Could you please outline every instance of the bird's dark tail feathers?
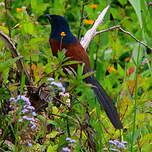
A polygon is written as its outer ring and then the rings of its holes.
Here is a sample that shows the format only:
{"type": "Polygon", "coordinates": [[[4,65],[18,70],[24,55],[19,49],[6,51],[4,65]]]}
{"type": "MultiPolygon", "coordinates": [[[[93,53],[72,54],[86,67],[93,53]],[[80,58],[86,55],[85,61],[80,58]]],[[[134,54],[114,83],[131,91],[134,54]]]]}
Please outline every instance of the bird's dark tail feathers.
{"type": "Polygon", "coordinates": [[[98,101],[99,101],[100,105],[102,105],[104,110],[105,110],[106,113],[111,122],[116,129],[122,129],[123,127],[123,126],[120,120],[119,116],[117,112],[117,110],[109,96],[108,96],[106,92],[102,86],[100,84],[95,78],[94,76],[90,76],[86,78],[83,80],[87,83],[91,84],[92,86],[92,88],[97,97],[98,101]]]}

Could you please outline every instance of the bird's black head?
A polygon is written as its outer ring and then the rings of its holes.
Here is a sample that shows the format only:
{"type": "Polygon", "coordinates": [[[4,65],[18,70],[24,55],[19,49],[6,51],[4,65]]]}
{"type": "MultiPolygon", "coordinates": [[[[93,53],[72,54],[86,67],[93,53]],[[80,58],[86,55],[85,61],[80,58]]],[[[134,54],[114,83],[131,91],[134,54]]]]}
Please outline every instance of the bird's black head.
{"type": "Polygon", "coordinates": [[[75,39],[75,38],[70,31],[70,29],[68,23],[64,17],[63,16],[55,15],[46,14],[45,16],[45,18],[46,16],[49,21],[51,25],[51,39],[60,39],[62,37],[61,33],[64,33],[65,35],[63,40],[71,41],[69,40],[71,39],[75,39]]]}
{"type": "Polygon", "coordinates": [[[46,14],[45,17],[47,17],[47,18],[52,26],[56,25],[55,26],[57,25],[60,26],[61,25],[68,26],[68,24],[66,20],[63,16],[55,15],[46,14]]]}

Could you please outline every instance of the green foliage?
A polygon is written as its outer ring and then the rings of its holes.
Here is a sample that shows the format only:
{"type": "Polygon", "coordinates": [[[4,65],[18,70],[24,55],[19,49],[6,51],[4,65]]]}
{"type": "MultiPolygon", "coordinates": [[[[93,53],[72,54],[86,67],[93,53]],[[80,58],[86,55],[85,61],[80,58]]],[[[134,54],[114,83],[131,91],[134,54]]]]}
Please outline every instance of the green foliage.
{"type": "Polygon", "coordinates": [[[123,152],[134,152],[138,151],[149,152],[152,148],[152,129],[151,114],[152,110],[151,106],[152,94],[152,59],[151,50],[139,43],[129,35],[116,29],[102,33],[94,38],[89,46],[88,51],[92,68],[96,72],[92,72],[110,95],[116,105],[125,129],[121,131],[114,129],[107,117],[97,102],[90,88],[90,84],[84,84],[83,79],[92,74],[92,73],[83,74],[84,65],[79,65],[77,61],[70,61],[70,58],[65,57],[66,50],[59,51],[57,57],[52,56],[51,50],[49,44],[50,25],[43,17],[44,14],[58,14],[66,17],[70,25],[72,33],[76,36],[82,37],[91,26],[92,22],[98,17],[98,13],[109,4],[110,8],[102,25],[98,27],[98,30],[103,30],[115,25],[120,25],[124,30],[128,31],[139,40],[143,42],[152,49],[152,43],[151,39],[152,31],[152,26],[151,22],[152,14],[152,7],[147,3],[151,1],[139,0],[97,0],[93,1],[87,0],[28,0],[24,1],[18,0],[0,0],[0,29],[12,39],[21,55],[21,57],[12,58],[11,52],[5,45],[3,40],[0,41],[0,135],[0,151],[17,152],[23,151],[40,152],[46,151],[48,152],[63,151],[63,148],[69,148],[72,152],[86,151],[113,151],[112,147],[123,152]],[[28,109],[28,113],[22,111],[27,107],[24,100],[18,99],[19,95],[23,95],[39,104],[39,98],[34,97],[29,94],[29,88],[38,88],[39,94],[44,91],[50,93],[45,99],[49,96],[49,101],[43,110],[38,111],[36,115],[32,115],[33,111],[28,109]],[[19,77],[16,62],[23,57],[24,64],[29,73],[33,83],[32,86],[26,85],[27,81],[23,72],[19,77]],[[109,144],[109,140],[127,141],[125,148],[109,144]],[[64,86],[59,87],[51,84],[57,84],[61,82],[67,84],[66,93],[60,93],[64,86]],[[77,71],[71,68],[70,70],[66,69],[66,74],[62,67],[74,64],[78,65],[77,71]],[[59,94],[60,99],[56,101],[56,94],[59,94]],[[51,82],[47,79],[54,77],[51,82]],[[70,140],[65,139],[70,136],[70,140]],[[71,140],[77,141],[72,143],[71,140]],[[34,120],[27,120],[30,118],[34,120]]]}

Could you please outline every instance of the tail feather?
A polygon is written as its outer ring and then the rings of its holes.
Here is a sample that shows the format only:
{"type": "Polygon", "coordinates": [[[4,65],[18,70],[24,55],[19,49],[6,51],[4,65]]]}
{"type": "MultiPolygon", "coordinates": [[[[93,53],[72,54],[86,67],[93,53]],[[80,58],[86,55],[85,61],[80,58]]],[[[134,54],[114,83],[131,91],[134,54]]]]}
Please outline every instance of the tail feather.
{"type": "Polygon", "coordinates": [[[90,76],[85,79],[83,80],[87,83],[89,83],[93,85],[92,90],[93,88],[94,93],[95,93],[100,104],[101,105],[102,105],[108,117],[113,125],[116,129],[122,129],[123,127],[123,126],[120,120],[119,116],[117,112],[117,110],[109,96],[107,94],[105,90],[104,89],[95,78],[94,76],[90,76]]]}

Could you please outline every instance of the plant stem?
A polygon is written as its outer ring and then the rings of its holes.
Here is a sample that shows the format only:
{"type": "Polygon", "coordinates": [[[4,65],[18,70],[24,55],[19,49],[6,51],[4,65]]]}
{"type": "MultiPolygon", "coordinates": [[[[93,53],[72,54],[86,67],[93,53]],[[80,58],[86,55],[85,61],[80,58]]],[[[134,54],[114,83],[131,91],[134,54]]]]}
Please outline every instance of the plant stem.
{"type": "Polygon", "coordinates": [[[135,89],[134,87],[135,94],[134,101],[134,105],[133,110],[134,108],[133,121],[133,126],[132,133],[131,142],[131,146],[130,151],[133,152],[133,147],[135,134],[136,124],[136,118],[137,112],[136,114],[137,102],[137,91],[138,85],[137,87],[138,81],[138,70],[140,65],[139,64],[140,49],[140,44],[139,46],[139,50],[137,55],[136,68],[135,83],[135,89]]]}
{"type": "Polygon", "coordinates": [[[81,8],[82,6],[81,10],[81,14],[80,23],[78,31],[78,40],[81,36],[81,31],[84,17],[84,10],[85,4],[85,0],[83,0],[82,4],[81,8]]]}

